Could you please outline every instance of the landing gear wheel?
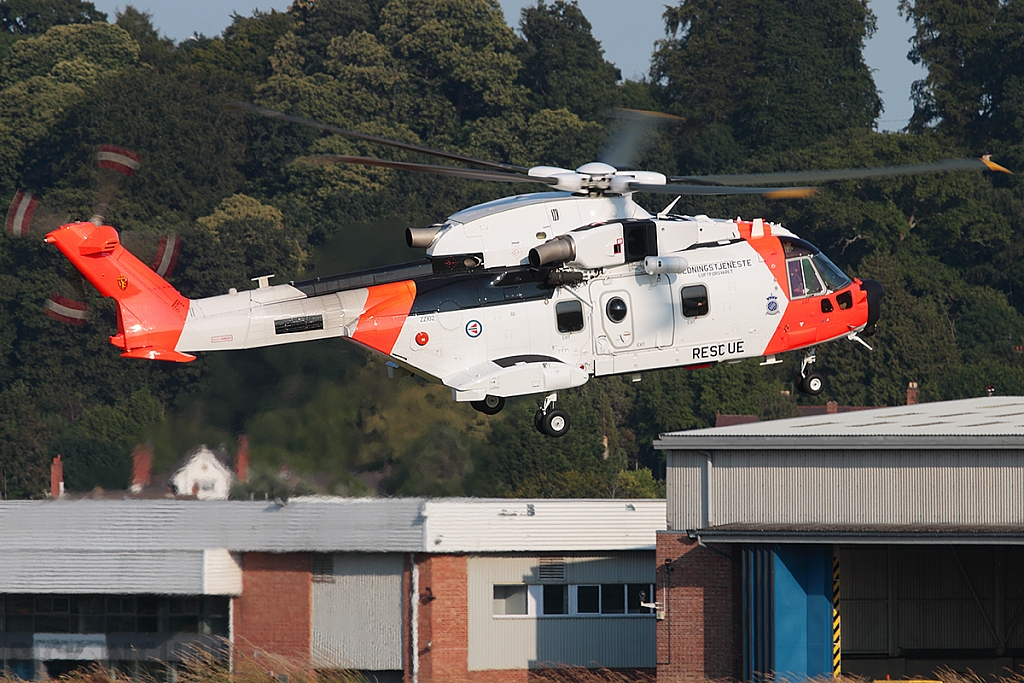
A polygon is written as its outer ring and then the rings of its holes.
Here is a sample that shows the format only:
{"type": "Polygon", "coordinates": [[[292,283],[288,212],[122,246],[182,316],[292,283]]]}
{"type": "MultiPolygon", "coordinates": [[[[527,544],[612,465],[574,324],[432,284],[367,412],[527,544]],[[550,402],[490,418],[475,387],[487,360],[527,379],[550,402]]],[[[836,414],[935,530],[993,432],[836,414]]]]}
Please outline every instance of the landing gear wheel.
{"type": "Polygon", "coordinates": [[[476,410],[487,415],[494,415],[501,412],[505,404],[505,398],[491,395],[487,395],[483,401],[471,401],[470,405],[476,410]]]}
{"type": "Polygon", "coordinates": [[[822,393],[824,386],[824,378],[820,373],[814,372],[809,373],[798,382],[798,389],[802,392],[812,396],[816,396],[822,393]]]}
{"type": "Polygon", "coordinates": [[[560,409],[554,409],[543,415],[539,429],[543,433],[548,436],[556,438],[563,436],[569,431],[570,425],[569,415],[564,411],[560,409]]]}
{"type": "Polygon", "coordinates": [[[541,433],[545,435],[545,433],[542,427],[544,417],[544,413],[542,409],[538,409],[535,414],[534,419],[535,428],[541,433]]]}

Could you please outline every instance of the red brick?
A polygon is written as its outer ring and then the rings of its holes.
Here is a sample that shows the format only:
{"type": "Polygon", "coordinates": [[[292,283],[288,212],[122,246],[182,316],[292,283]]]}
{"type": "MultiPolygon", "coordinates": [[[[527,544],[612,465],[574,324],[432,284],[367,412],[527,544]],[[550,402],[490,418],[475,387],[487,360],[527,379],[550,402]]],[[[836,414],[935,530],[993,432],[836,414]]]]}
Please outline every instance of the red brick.
{"type": "Polygon", "coordinates": [[[730,545],[712,549],[700,546],[684,534],[660,531],[657,536],[657,599],[666,604],[666,619],[657,623],[657,682],[728,678],[739,680],[742,674],[742,614],[740,557],[730,545]]]}
{"type": "Polygon", "coordinates": [[[260,653],[286,657],[303,667],[310,664],[312,593],[311,555],[307,553],[245,553],[242,557],[242,595],[233,601],[232,627],[235,647],[239,654],[247,657],[260,653]]]}

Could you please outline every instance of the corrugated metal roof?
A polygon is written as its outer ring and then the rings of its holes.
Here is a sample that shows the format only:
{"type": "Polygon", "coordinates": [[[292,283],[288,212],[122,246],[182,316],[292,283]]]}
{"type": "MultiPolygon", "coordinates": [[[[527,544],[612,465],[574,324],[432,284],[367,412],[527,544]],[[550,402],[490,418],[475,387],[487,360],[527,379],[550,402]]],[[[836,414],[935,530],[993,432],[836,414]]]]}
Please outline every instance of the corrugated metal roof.
{"type": "Polygon", "coordinates": [[[426,552],[584,551],[654,549],[656,542],[656,532],[666,528],[666,500],[470,499],[428,499],[424,507],[426,552]]]}
{"type": "Polygon", "coordinates": [[[18,501],[0,501],[0,546],[4,552],[42,550],[105,552],[225,549],[234,552],[465,552],[623,550],[654,548],[656,531],[666,529],[666,504],[664,500],[426,499],[418,498],[372,499],[302,497],[282,505],[266,502],[129,499],[18,501]]]}
{"type": "Polygon", "coordinates": [[[894,407],[835,414],[793,418],[724,427],[664,433],[655,442],[655,448],[662,449],[742,446],[751,447],[752,440],[758,439],[757,448],[771,447],[772,443],[781,447],[800,447],[810,439],[823,444],[829,439],[840,439],[842,444],[850,447],[907,444],[940,447],[946,444],[961,448],[966,441],[976,448],[987,448],[1024,445],[1024,396],[986,397],[894,407]]]}
{"type": "Polygon", "coordinates": [[[69,500],[0,502],[0,547],[6,552],[23,549],[102,550],[198,550],[222,548],[232,551],[266,551],[270,552],[335,551],[411,552],[423,548],[421,508],[423,499],[294,499],[283,505],[267,502],[172,500],[69,500]]]}

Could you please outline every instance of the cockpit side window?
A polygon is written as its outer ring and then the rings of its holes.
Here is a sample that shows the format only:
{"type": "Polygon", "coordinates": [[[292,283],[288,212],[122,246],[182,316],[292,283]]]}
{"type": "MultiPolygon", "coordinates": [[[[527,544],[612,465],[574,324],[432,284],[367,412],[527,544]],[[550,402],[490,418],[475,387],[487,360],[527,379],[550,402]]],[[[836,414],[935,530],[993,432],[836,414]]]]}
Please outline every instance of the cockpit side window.
{"type": "Polygon", "coordinates": [[[782,238],[782,242],[787,261],[787,274],[789,279],[791,300],[821,294],[827,291],[837,291],[849,285],[852,281],[836,266],[811,244],[795,238],[782,238]]]}

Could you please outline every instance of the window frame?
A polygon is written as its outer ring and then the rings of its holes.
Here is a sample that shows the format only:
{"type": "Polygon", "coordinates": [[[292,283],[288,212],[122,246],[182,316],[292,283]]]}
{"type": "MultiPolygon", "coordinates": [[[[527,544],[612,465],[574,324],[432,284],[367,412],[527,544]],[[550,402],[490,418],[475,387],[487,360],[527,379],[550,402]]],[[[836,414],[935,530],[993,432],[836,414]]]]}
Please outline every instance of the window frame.
{"type": "Polygon", "coordinates": [[[684,318],[696,320],[710,315],[710,297],[707,286],[703,283],[695,283],[688,285],[683,285],[680,289],[680,293],[681,313],[684,318]],[[687,290],[696,288],[701,288],[704,290],[703,299],[706,310],[702,313],[695,315],[687,315],[687,290]]]}

